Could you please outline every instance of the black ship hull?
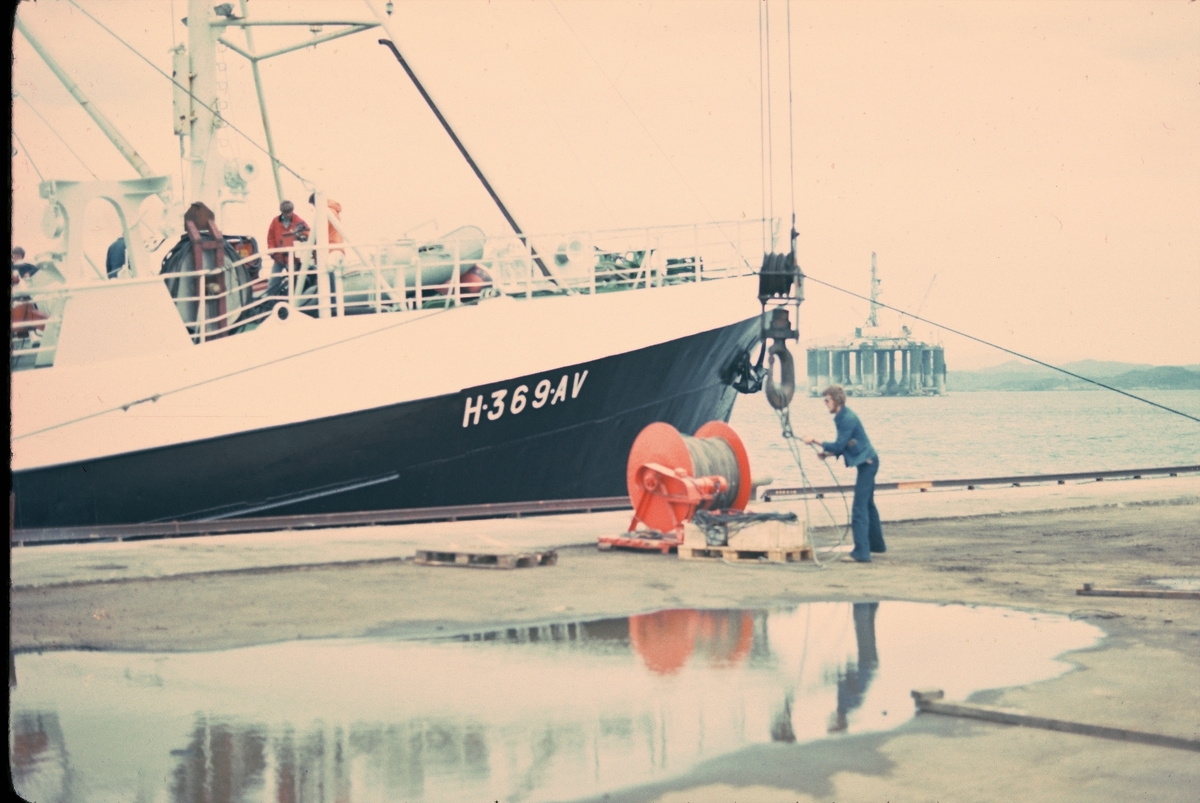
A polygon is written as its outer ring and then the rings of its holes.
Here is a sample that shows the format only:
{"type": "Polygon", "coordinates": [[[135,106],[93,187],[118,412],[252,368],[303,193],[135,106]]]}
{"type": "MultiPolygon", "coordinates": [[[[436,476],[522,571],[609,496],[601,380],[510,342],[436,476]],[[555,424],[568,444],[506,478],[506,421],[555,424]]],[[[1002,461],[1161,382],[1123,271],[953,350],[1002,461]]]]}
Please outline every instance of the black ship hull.
{"type": "Polygon", "coordinates": [[[460,391],[352,413],[76,462],[13,472],[14,526],[20,529],[349,511],[614,496],[626,493],[625,471],[629,448],[642,427],[662,420],[689,434],[710,419],[728,420],[737,393],[721,379],[727,368],[759,336],[757,317],[735,324],[631,351],[460,391]]]}

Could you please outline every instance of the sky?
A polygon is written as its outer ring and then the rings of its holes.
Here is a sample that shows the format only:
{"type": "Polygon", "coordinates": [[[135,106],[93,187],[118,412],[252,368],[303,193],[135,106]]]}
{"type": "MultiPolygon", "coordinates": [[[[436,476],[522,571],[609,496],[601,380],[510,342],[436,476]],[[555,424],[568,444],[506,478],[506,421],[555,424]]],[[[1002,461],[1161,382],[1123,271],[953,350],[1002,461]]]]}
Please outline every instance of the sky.
{"type": "MultiPolygon", "coordinates": [[[[808,275],[868,295],[871,254],[876,252],[884,303],[1056,365],[1085,358],[1168,365],[1200,362],[1200,2],[846,2],[475,0],[396,0],[391,22],[397,45],[524,230],[550,232],[747,219],[796,216],[798,260],[808,275]]],[[[341,202],[346,230],[358,241],[432,237],[468,223],[501,235],[507,224],[388,50],[371,31],[267,60],[262,71],[279,158],[306,181],[285,174],[284,191],[302,211],[312,186],[341,202]]],[[[173,176],[177,199],[184,198],[179,141],[171,131],[171,84],[66,0],[24,0],[17,13],[157,172],[173,176]]],[[[51,246],[41,233],[38,180],[137,177],[18,33],[13,34],[13,238],[32,255],[51,246]]],[[[225,51],[222,113],[256,144],[227,128],[219,139],[223,155],[259,166],[248,204],[231,208],[223,230],[264,236],[276,206],[250,70],[240,55],[225,51]]],[[[170,73],[170,47],[185,40],[186,0],[75,0],[145,57],[170,73]]],[[[868,304],[810,281],[800,316],[804,344],[837,340],[865,321],[868,304]]],[[[951,370],[1005,363],[1011,355],[884,311],[880,322],[944,344],[951,370]]],[[[371,17],[362,0],[251,0],[254,18],[371,17]]],[[[115,234],[115,221],[98,212],[89,224],[88,248],[98,260],[115,234]]],[[[258,50],[314,35],[301,28],[256,34],[258,50]]]]}

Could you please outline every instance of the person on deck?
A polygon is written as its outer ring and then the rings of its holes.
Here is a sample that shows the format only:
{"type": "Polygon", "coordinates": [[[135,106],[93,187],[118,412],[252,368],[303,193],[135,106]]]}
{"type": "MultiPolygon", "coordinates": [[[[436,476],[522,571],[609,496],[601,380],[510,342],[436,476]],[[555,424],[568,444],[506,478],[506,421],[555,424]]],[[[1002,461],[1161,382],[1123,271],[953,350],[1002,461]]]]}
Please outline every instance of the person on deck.
{"type": "Polygon", "coordinates": [[[126,244],[123,236],[116,239],[109,247],[106,254],[106,267],[107,277],[110,279],[116,278],[121,269],[125,266],[127,257],[126,250],[126,244]]]}
{"type": "MultiPolygon", "coordinates": [[[[280,205],[280,215],[272,220],[268,230],[267,241],[268,249],[292,247],[296,241],[305,242],[308,236],[308,225],[298,216],[294,214],[294,203],[285,199],[280,205]]],[[[286,287],[289,259],[288,253],[275,253],[271,255],[273,261],[271,278],[266,291],[267,297],[287,295],[286,287]]],[[[294,261],[299,267],[299,259],[294,261]]]]}
{"type": "MultiPolygon", "coordinates": [[[[328,213],[328,238],[327,242],[331,245],[344,243],[344,239],[338,227],[342,210],[341,204],[332,199],[326,198],[328,213]]],[[[344,254],[344,249],[338,248],[331,248],[329,254],[344,254]]],[[[315,193],[311,193],[309,199],[309,204],[315,207],[315,193]]]]}
{"type": "MultiPolygon", "coordinates": [[[[845,406],[845,390],[839,385],[830,385],[822,393],[828,411],[833,414],[838,440],[831,442],[820,442],[822,460],[831,455],[843,457],[847,467],[858,468],[852,507],[851,522],[855,546],[847,559],[859,562],[871,562],[871,553],[886,553],[879,515],[874,502],[875,479],[879,468],[879,457],[871,444],[857,415],[845,406]]],[[[807,444],[819,443],[814,437],[806,436],[802,440],[807,444]]]]}
{"type": "Polygon", "coordinates": [[[21,280],[28,279],[38,271],[38,267],[31,263],[25,261],[25,250],[20,246],[16,246],[12,248],[12,267],[13,277],[12,284],[15,285],[21,280]]]}
{"type": "Polygon", "coordinates": [[[187,223],[191,223],[195,225],[198,233],[211,232],[211,226],[215,218],[214,212],[202,202],[198,201],[192,204],[185,212],[184,216],[185,228],[187,223]]]}

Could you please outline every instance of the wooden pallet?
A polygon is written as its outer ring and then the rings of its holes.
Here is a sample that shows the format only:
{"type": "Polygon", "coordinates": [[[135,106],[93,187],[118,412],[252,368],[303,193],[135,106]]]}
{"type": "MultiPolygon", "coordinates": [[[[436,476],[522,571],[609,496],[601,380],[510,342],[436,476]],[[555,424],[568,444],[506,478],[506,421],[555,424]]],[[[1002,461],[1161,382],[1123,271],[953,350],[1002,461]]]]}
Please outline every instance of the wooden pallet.
{"type": "Polygon", "coordinates": [[[599,550],[626,549],[642,551],[659,551],[666,554],[683,543],[672,534],[655,533],[651,535],[648,531],[635,531],[620,535],[612,536],[599,536],[597,545],[599,550]]]}
{"type": "Polygon", "coordinates": [[[758,563],[762,562],[779,563],[787,563],[813,560],[813,550],[810,546],[757,550],[752,550],[710,546],[700,547],[683,545],[678,548],[678,558],[685,560],[723,560],[733,563],[758,563]]]}
{"type": "Polygon", "coordinates": [[[432,566],[451,566],[475,568],[508,569],[555,565],[557,561],[557,552],[553,550],[510,554],[475,552],[426,550],[418,550],[413,560],[414,564],[432,566]]]}

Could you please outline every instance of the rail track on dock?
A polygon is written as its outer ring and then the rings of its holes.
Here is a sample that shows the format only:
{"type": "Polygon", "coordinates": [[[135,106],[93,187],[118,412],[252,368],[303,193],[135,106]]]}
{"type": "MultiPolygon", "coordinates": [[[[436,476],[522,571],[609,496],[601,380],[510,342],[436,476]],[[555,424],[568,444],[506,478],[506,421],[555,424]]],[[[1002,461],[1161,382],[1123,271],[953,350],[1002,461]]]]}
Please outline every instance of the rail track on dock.
{"type": "MultiPolygon", "coordinates": [[[[380,510],[204,520],[196,520],[11,530],[10,546],[24,546],[209,536],[256,532],[303,530],[349,527],[599,512],[632,509],[628,496],[380,510]]],[[[876,490],[927,490],[935,488],[960,488],[1009,487],[1041,484],[1166,477],[1200,473],[1200,465],[1054,474],[878,483],[876,490]]],[[[766,489],[761,501],[799,499],[850,490],[852,486],[827,486],[766,489]]]]}

